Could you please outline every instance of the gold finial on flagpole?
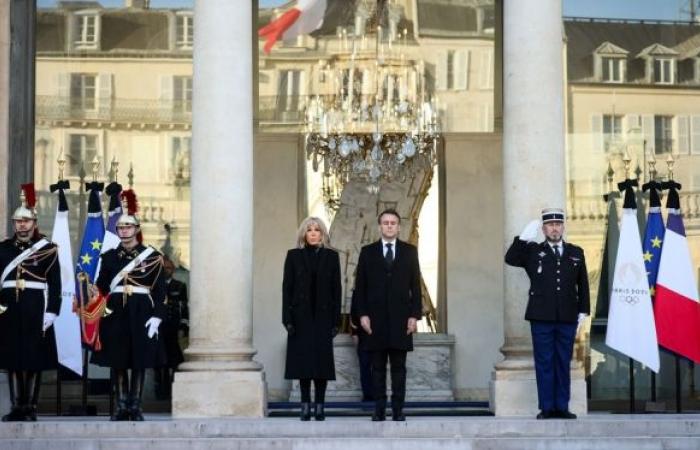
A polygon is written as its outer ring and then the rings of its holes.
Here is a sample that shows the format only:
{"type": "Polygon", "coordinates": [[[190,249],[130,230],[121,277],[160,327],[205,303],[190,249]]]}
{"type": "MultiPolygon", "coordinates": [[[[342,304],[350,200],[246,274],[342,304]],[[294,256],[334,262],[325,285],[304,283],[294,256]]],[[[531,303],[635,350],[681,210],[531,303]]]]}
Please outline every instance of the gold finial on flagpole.
{"type": "Polygon", "coordinates": [[[130,168],[128,174],[127,173],[129,189],[132,189],[133,187],[134,181],[134,177],[133,162],[130,163],[130,168]]]}
{"type": "Polygon", "coordinates": [[[63,181],[64,177],[64,173],[65,169],[66,159],[64,155],[63,148],[60,149],[59,155],[57,159],[59,174],[58,179],[63,181]]]}
{"type": "Polygon", "coordinates": [[[674,159],[672,154],[670,152],[667,158],[666,162],[668,169],[668,178],[669,180],[673,180],[673,168],[675,163],[675,159],[674,159]]]}
{"type": "Polygon", "coordinates": [[[649,167],[649,179],[652,181],[656,179],[657,171],[655,167],[657,162],[655,158],[655,156],[652,152],[649,157],[648,163],[649,167]]]}
{"type": "Polygon", "coordinates": [[[608,186],[609,188],[609,192],[613,192],[614,169],[612,167],[611,161],[609,159],[608,164],[608,168],[606,173],[607,175],[608,186]]]}
{"type": "Polygon", "coordinates": [[[92,168],[93,182],[97,182],[97,176],[99,171],[100,163],[99,159],[96,154],[91,163],[92,164],[92,168]]]}
{"type": "Polygon", "coordinates": [[[111,169],[112,181],[117,182],[118,180],[118,175],[119,163],[116,157],[116,155],[114,155],[111,162],[111,169]]]}

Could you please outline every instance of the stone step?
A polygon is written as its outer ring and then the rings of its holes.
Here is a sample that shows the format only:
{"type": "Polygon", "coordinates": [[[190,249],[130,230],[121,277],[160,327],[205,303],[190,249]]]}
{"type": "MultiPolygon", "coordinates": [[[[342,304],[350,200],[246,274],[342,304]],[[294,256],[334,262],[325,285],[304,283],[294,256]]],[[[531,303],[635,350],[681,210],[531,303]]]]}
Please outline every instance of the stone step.
{"type": "Polygon", "coordinates": [[[33,450],[102,449],[114,450],[144,448],[149,450],[250,449],[399,449],[588,449],[592,448],[633,449],[675,449],[700,448],[700,415],[591,415],[575,420],[555,420],[539,421],[528,418],[495,418],[481,417],[459,418],[409,417],[407,422],[374,423],[365,418],[328,418],[326,422],[302,423],[296,419],[207,419],[173,420],[167,416],[147,415],[147,421],[142,423],[127,422],[113,423],[104,418],[92,419],[43,419],[35,423],[0,423],[0,448],[10,450],[29,448],[33,450]]]}

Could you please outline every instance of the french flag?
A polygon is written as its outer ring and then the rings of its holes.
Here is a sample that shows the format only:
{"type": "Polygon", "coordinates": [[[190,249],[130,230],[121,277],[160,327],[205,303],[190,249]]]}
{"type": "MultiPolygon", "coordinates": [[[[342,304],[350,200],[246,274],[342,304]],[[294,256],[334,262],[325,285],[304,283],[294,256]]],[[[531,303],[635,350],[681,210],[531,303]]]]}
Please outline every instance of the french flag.
{"type": "Polygon", "coordinates": [[[660,258],[654,307],[655,319],[659,344],[663,347],[700,364],[700,302],[689,248],[681,215],[679,199],[677,191],[681,185],[671,181],[663,184],[669,191],[667,203],[668,215],[665,235],[660,258]]]}
{"type": "Polygon", "coordinates": [[[279,17],[257,31],[259,36],[265,38],[264,53],[269,54],[273,46],[280,38],[285,41],[293,39],[302,34],[308,34],[318,29],[322,26],[326,14],[327,4],[327,0],[298,0],[296,5],[285,12],[279,17]]]}

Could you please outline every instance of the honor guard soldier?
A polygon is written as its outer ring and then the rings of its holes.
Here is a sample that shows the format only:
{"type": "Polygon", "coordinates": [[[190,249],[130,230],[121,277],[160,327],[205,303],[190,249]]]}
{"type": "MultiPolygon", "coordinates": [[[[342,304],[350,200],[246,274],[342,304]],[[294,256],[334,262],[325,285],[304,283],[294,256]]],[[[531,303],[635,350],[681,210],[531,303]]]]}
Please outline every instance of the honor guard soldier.
{"type": "Polygon", "coordinates": [[[166,293],[165,275],[163,269],[163,256],[152,247],[143,245],[140,230],[140,223],[136,215],[136,199],[132,190],[121,193],[127,201],[127,205],[116,226],[120,243],[118,247],[101,254],[101,264],[96,284],[99,296],[106,299],[104,313],[100,323],[99,335],[102,346],[101,350],[93,354],[93,363],[112,368],[112,381],[117,400],[116,409],[110,420],[123,421],[127,420],[144,421],[141,406],[144,383],[145,369],[161,366],[165,361],[164,348],[157,332],[165,314],[164,304],[166,293]],[[127,374],[131,369],[130,380],[127,374]]]}
{"type": "Polygon", "coordinates": [[[0,368],[8,372],[11,409],[9,413],[2,417],[2,421],[37,421],[37,406],[42,370],[57,369],[57,355],[54,331],[52,325],[60,311],[61,299],[61,280],[57,246],[38,232],[36,213],[34,209],[35,197],[33,184],[22,185],[22,205],[14,211],[12,218],[15,232],[14,236],[0,243],[0,283],[2,287],[0,294],[0,368]]]}
{"type": "Polygon", "coordinates": [[[561,208],[543,209],[541,216],[541,227],[546,239],[540,243],[535,242],[540,222],[536,220],[528,224],[520,235],[516,237],[505,255],[505,262],[512,266],[524,268],[531,282],[525,319],[530,321],[540,413],[536,419],[564,418],[573,420],[577,416],[569,411],[570,387],[570,365],[576,333],[582,321],[589,313],[589,285],[583,249],[563,240],[565,214],[561,208]]]}
{"type": "Polygon", "coordinates": [[[157,399],[167,399],[171,397],[171,388],[174,372],[184,360],[182,349],[179,340],[179,332],[183,331],[184,337],[188,337],[189,323],[187,285],[173,277],[176,268],[174,262],[167,257],[163,257],[166,282],[166,288],[165,319],[161,326],[161,335],[166,349],[166,365],[155,370],[155,390],[157,399]]]}

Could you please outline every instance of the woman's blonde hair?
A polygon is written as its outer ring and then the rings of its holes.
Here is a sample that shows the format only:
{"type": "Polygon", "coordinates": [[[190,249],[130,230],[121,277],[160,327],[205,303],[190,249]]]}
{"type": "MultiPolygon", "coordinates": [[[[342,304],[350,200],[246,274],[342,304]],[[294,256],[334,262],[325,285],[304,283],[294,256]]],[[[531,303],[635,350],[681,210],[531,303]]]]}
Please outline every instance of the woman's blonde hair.
{"type": "Polygon", "coordinates": [[[306,247],[307,243],[305,237],[308,227],[312,224],[316,224],[319,228],[321,232],[321,246],[326,247],[330,246],[330,237],[326,227],[324,223],[320,218],[311,216],[303,220],[297,231],[297,244],[298,248],[302,248],[306,247]]]}

